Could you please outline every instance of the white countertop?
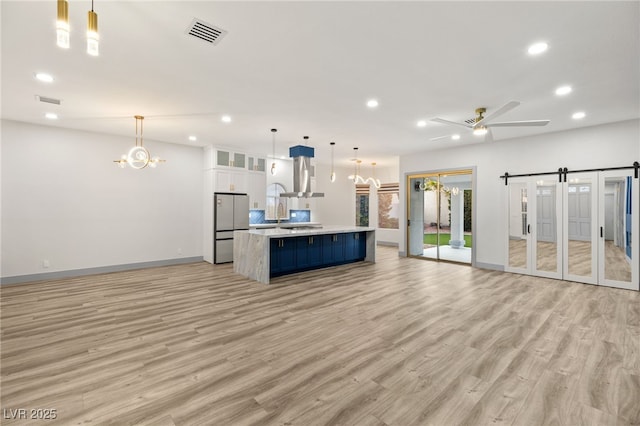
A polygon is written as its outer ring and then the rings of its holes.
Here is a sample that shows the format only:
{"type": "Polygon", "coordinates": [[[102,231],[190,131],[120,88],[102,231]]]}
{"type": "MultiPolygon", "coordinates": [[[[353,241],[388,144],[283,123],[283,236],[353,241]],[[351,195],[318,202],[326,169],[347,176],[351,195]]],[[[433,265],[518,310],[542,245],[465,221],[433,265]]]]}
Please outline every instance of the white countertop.
{"type": "Polygon", "coordinates": [[[318,222],[281,222],[279,225],[275,223],[250,224],[250,229],[255,229],[276,228],[278,227],[283,228],[287,228],[299,226],[323,226],[318,222]]]}
{"type": "MultiPolygon", "coordinates": [[[[332,225],[328,226],[324,226],[316,228],[306,229],[293,229],[279,228],[257,229],[253,229],[246,231],[234,231],[240,233],[245,233],[263,236],[268,238],[289,237],[304,235],[318,235],[340,233],[375,231],[376,228],[356,226],[343,226],[332,225]]],[[[305,223],[296,223],[297,226],[305,226],[305,223]]]]}

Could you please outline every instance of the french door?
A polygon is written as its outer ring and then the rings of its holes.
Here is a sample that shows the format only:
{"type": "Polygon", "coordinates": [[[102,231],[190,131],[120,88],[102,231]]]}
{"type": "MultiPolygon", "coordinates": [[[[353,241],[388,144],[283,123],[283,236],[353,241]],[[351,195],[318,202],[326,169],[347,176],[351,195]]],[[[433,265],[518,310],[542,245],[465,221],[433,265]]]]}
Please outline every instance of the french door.
{"type": "Polygon", "coordinates": [[[557,179],[549,179],[511,178],[508,184],[508,226],[506,271],[529,274],[551,278],[562,278],[562,230],[561,226],[562,198],[562,188],[557,179]]]}
{"type": "Polygon", "coordinates": [[[638,181],[631,172],[614,170],[598,172],[572,173],[568,177],[567,182],[559,183],[557,177],[540,178],[536,177],[509,179],[507,193],[508,223],[505,270],[513,272],[627,289],[639,290],[639,250],[638,181]]]}

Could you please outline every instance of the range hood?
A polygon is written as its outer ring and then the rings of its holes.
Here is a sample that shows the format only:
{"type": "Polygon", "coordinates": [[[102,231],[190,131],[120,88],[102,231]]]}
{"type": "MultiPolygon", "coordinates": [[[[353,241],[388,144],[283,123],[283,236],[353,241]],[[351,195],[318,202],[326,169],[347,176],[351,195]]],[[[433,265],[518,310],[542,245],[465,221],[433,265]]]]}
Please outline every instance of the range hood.
{"type": "Polygon", "coordinates": [[[311,191],[311,172],[310,159],[314,157],[314,148],[306,146],[298,145],[289,148],[289,155],[293,160],[293,192],[287,192],[279,194],[282,197],[299,198],[307,198],[324,197],[324,193],[315,192],[311,191]]]}

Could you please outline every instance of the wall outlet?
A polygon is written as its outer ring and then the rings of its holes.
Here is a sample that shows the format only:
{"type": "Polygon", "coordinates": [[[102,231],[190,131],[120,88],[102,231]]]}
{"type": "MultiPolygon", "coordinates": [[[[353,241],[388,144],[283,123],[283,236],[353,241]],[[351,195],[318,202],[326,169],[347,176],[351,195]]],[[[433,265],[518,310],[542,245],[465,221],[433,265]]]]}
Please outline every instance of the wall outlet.
{"type": "Polygon", "coordinates": [[[178,255],[182,255],[182,249],[180,248],[179,247],[177,251],[178,255]]]}
{"type": "Polygon", "coordinates": [[[308,203],[306,203],[306,207],[307,209],[310,208],[310,204],[308,203]]]}
{"type": "Polygon", "coordinates": [[[50,267],[50,263],[49,260],[45,259],[46,260],[43,260],[42,264],[43,268],[48,268],[50,267]]]}
{"type": "Polygon", "coordinates": [[[257,209],[258,207],[258,202],[254,202],[253,205],[254,209],[257,209]]]}

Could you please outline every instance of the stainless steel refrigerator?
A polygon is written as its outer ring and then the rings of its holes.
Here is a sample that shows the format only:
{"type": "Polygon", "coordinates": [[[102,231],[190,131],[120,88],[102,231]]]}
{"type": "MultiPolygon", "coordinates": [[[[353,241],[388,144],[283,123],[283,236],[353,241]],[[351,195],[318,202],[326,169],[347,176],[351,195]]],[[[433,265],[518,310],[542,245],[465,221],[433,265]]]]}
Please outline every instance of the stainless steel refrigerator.
{"type": "Polygon", "coordinates": [[[215,264],[233,262],[233,232],[236,230],[249,230],[249,198],[247,194],[214,193],[214,249],[213,251],[215,264]]]}

